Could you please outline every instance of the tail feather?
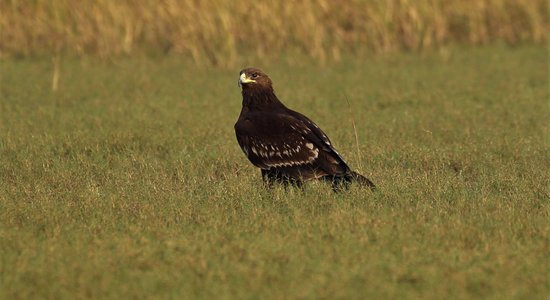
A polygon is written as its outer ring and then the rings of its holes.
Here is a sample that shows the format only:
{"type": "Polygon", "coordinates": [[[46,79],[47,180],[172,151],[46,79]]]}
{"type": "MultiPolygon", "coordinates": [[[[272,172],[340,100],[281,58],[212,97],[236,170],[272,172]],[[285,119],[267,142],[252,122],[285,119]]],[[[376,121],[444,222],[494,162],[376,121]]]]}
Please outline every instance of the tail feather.
{"type": "Polygon", "coordinates": [[[354,171],[349,172],[351,173],[346,174],[346,180],[350,181],[354,181],[364,186],[366,186],[372,190],[375,190],[376,188],[375,184],[370,180],[364,176],[354,171]]]}
{"type": "Polygon", "coordinates": [[[360,185],[365,186],[374,191],[376,187],[373,182],[364,176],[358,173],[353,171],[349,171],[348,173],[341,175],[332,176],[328,176],[324,177],[324,179],[331,182],[334,190],[337,191],[341,191],[343,187],[347,189],[349,184],[355,182],[359,183],[360,185]]]}

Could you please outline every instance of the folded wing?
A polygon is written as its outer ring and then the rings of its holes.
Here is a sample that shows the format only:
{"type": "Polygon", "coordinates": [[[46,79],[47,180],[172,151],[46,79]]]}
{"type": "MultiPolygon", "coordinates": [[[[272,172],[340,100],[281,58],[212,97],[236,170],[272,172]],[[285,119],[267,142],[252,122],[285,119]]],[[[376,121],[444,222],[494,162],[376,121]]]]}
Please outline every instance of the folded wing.
{"type": "Polygon", "coordinates": [[[258,112],[246,114],[235,124],[235,128],[238,142],[241,148],[250,161],[256,166],[263,169],[300,167],[305,166],[322,171],[323,174],[333,175],[346,173],[349,169],[344,161],[333,147],[327,136],[308,118],[298,113],[292,111],[276,113],[258,112]]]}

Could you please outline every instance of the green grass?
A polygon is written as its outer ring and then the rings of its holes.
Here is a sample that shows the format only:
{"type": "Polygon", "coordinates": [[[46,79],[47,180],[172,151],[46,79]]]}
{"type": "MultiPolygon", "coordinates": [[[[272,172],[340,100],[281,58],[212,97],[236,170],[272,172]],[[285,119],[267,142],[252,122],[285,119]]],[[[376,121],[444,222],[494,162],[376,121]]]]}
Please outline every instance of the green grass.
{"type": "Polygon", "coordinates": [[[376,194],[354,187],[350,191],[334,195],[327,184],[309,183],[304,190],[263,189],[258,171],[249,164],[236,143],[232,127],[240,110],[240,92],[236,85],[238,70],[194,69],[178,58],[129,58],[109,63],[88,59],[62,59],[59,91],[51,92],[52,61],[44,59],[1,60],[0,98],[0,299],[159,298],[439,298],[545,299],[549,293],[550,132],[548,54],[544,47],[493,47],[482,49],[451,48],[446,53],[386,55],[359,61],[347,58],[338,64],[322,67],[309,63],[260,66],[273,78],[279,97],[289,106],[308,115],[324,129],[351,166],[371,178],[380,188],[376,194]],[[353,120],[356,124],[359,146],[355,142],[353,120]]]}

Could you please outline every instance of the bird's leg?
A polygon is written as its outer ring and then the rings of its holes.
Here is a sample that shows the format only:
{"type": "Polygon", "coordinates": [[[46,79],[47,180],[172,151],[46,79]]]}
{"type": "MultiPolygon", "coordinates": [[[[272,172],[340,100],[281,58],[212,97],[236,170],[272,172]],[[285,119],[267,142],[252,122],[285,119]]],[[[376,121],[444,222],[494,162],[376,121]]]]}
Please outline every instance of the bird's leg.
{"type": "Polygon", "coordinates": [[[290,186],[301,187],[302,187],[302,181],[282,174],[278,171],[274,169],[267,170],[261,169],[262,178],[268,189],[272,187],[274,183],[278,183],[283,185],[286,188],[290,186]]]}
{"type": "Polygon", "coordinates": [[[329,175],[322,178],[324,179],[324,180],[330,183],[332,188],[334,192],[341,192],[345,190],[349,189],[350,181],[349,179],[343,176],[333,176],[329,175]]]}
{"type": "Polygon", "coordinates": [[[287,188],[290,186],[300,188],[302,188],[303,184],[303,183],[301,180],[293,178],[286,176],[285,176],[281,179],[281,183],[285,186],[283,187],[287,188]]]}
{"type": "Polygon", "coordinates": [[[262,178],[266,187],[268,190],[272,187],[275,180],[275,178],[273,178],[273,172],[274,171],[270,170],[261,169],[261,172],[262,178]]]}

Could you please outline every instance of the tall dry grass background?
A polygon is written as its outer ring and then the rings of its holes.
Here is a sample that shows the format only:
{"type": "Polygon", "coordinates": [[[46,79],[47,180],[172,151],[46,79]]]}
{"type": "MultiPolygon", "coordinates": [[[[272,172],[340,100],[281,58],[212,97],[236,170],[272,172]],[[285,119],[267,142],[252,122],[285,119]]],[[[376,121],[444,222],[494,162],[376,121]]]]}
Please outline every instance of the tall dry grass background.
{"type": "Polygon", "coordinates": [[[32,1],[0,0],[0,57],[36,55],[63,53],[81,55],[88,54],[104,57],[109,57],[139,52],[176,53],[186,55],[199,64],[229,65],[245,54],[267,59],[284,52],[301,53],[322,61],[338,60],[342,54],[364,52],[385,52],[403,49],[414,50],[440,47],[452,43],[476,45],[500,41],[511,44],[526,43],[542,43],[547,41],[549,24],[547,1],[543,0],[358,0],[252,1],[216,0],[207,1],[185,0],[138,1],[86,0],[38,0],[32,1]]]}

